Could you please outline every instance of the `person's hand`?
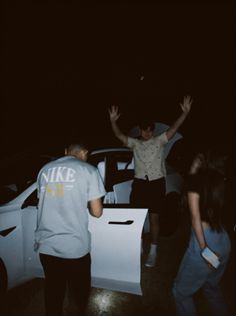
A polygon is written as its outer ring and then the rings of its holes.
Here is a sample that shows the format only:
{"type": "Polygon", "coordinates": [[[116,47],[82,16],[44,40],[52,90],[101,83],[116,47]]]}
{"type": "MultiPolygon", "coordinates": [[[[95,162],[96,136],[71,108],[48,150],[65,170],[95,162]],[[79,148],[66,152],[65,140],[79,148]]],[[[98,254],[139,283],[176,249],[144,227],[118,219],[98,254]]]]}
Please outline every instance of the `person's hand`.
{"type": "Polygon", "coordinates": [[[193,102],[190,96],[185,96],[182,103],[180,103],[181,108],[184,113],[187,114],[188,114],[191,108],[192,102],[193,102]]]}
{"type": "Polygon", "coordinates": [[[111,122],[114,122],[118,120],[120,116],[120,113],[118,111],[118,106],[112,105],[110,109],[109,108],[109,113],[111,122]]]}
{"type": "Polygon", "coordinates": [[[217,268],[219,267],[220,263],[220,257],[218,253],[216,253],[210,249],[209,249],[207,245],[202,251],[201,249],[201,255],[204,259],[210,268],[218,269],[217,268]]]}

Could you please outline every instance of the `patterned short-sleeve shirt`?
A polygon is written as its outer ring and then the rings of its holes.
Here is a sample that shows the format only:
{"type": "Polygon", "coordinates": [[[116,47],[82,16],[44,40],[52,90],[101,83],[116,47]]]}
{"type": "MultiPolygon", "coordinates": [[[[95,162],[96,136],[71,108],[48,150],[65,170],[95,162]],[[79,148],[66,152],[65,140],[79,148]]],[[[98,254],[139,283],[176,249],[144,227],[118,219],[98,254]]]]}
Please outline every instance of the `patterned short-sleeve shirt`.
{"type": "Polygon", "coordinates": [[[166,172],[164,154],[164,146],[169,141],[165,132],[160,135],[153,137],[149,141],[144,141],[139,139],[128,137],[128,147],[132,149],[134,154],[135,177],[140,179],[144,179],[148,178],[150,181],[158,179],[166,176],[166,172]]]}

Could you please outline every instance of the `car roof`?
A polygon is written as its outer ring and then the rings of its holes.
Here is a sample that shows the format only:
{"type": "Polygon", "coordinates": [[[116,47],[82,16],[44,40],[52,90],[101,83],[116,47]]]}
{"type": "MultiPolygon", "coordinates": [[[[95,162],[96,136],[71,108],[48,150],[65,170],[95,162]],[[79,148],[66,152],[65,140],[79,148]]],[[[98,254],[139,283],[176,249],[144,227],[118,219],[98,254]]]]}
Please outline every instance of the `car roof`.
{"type": "Polygon", "coordinates": [[[101,153],[116,152],[132,152],[132,150],[126,147],[118,147],[116,148],[108,148],[93,150],[91,151],[90,155],[100,154],[101,153]]]}

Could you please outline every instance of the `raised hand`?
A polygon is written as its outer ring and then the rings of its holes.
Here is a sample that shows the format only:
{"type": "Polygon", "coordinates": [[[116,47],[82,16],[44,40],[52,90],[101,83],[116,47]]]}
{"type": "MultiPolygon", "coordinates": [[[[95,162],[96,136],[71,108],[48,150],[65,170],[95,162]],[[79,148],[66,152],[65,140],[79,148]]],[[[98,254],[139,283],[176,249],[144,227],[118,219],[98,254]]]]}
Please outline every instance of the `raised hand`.
{"type": "Polygon", "coordinates": [[[126,135],[120,130],[117,123],[118,118],[119,120],[120,114],[118,110],[118,106],[112,105],[109,109],[110,120],[112,129],[116,137],[126,146],[127,146],[127,141],[128,139],[126,135]]]}
{"type": "Polygon", "coordinates": [[[182,111],[186,114],[188,114],[189,110],[190,112],[191,106],[193,101],[190,96],[184,96],[183,102],[181,103],[180,104],[182,111]]]}
{"type": "Polygon", "coordinates": [[[119,110],[118,106],[112,105],[110,109],[109,108],[109,113],[111,122],[114,122],[118,120],[120,116],[120,113],[117,111],[119,110]]]}

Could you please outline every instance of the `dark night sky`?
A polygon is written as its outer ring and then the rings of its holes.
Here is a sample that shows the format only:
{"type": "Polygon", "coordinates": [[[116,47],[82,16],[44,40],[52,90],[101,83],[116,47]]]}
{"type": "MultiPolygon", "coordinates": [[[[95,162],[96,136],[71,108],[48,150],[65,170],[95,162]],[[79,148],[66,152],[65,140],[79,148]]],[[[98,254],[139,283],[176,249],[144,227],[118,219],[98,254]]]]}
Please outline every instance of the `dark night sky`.
{"type": "Polygon", "coordinates": [[[14,4],[9,1],[5,6],[5,25],[3,33],[3,98],[1,114],[1,148],[11,151],[38,145],[46,148],[59,145],[65,141],[80,138],[87,140],[92,146],[99,147],[119,144],[111,134],[107,111],[109,105],[115,103],[120,105],[121,112],[120,125],[125,132],[138,122],[139,118],[147,115],[170,125],[180,113],[179,103],[184,95],[190,94],[194,100],[192,111],[181,130],[185,137],[192,144],[205,143],[210,144],[224,141],[235,144],[234,130],[235,118],[233,111],[235,103],[235,5],[229,1],[99,1],[95,2],[63,1],[19,1],[14,4]],[[143,74],[144,80],[139,79],[143,74]]]}

